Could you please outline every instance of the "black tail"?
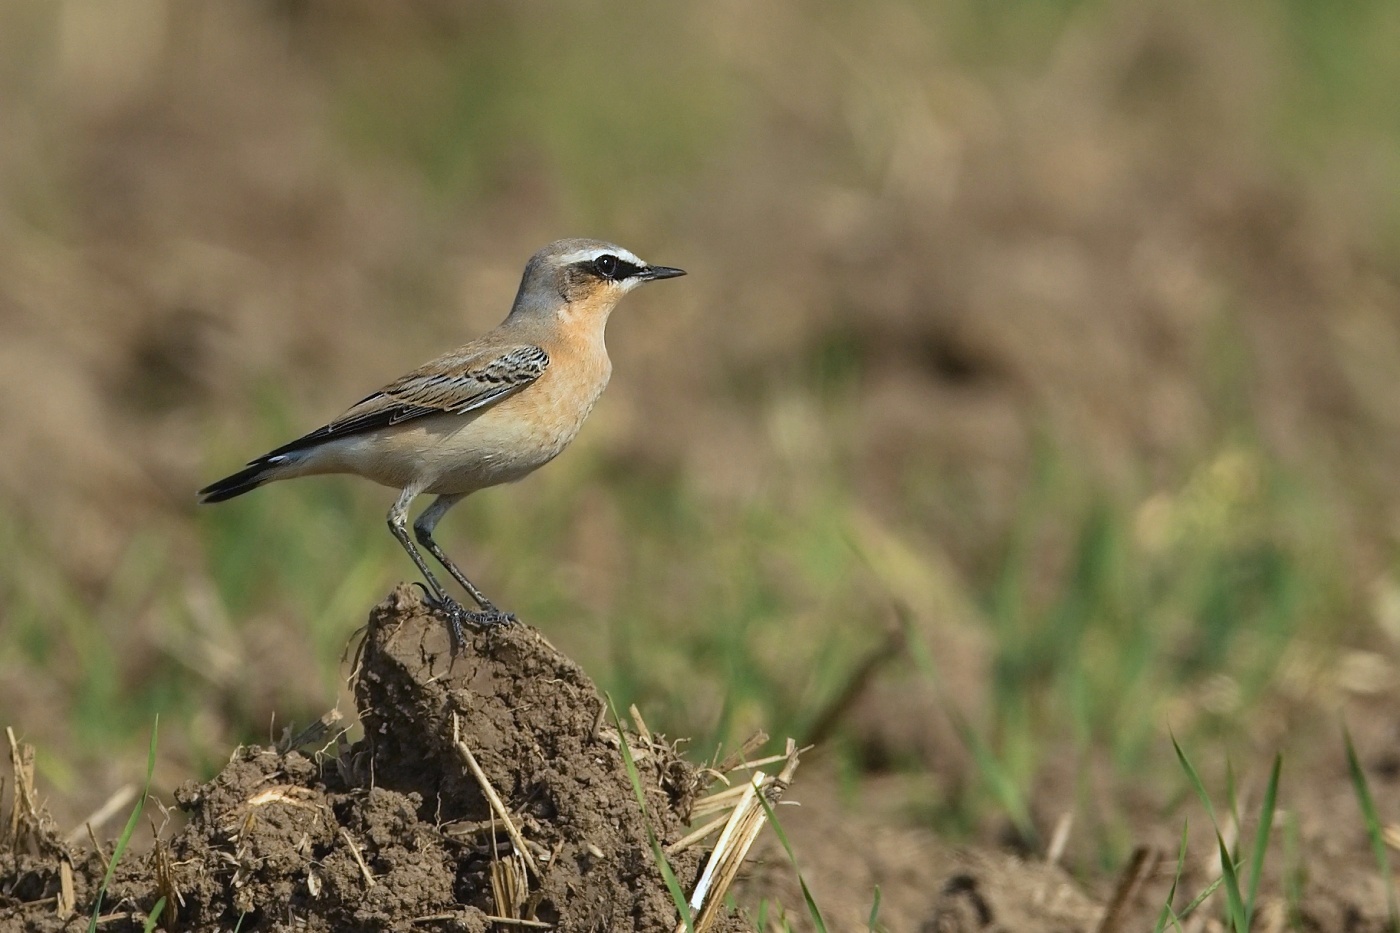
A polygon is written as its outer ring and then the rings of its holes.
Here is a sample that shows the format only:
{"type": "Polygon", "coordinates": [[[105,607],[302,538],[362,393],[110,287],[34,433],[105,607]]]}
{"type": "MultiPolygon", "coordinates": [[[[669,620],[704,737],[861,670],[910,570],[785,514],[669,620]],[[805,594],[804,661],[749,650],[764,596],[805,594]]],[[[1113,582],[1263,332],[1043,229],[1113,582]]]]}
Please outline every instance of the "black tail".
{"type": "Polygon", "coordinates": [[[251,491],[271,480],[278,464],[270,463],[265,460],[257,460],[242,470],[205,487],[198,492],[199,500],[202,504],[218,503],[238,496],[251,491]]]}

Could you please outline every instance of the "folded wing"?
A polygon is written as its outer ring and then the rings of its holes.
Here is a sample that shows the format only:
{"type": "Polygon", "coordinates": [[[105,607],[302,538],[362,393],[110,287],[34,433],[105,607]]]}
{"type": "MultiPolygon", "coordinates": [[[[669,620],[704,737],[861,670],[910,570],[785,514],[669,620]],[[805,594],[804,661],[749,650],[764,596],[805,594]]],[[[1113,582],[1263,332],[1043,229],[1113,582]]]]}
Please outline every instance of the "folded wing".
{"type": "Polygon", "coordinates": [[[353,435],[440,413],[467,413],[488,407],[517,392],[539,379],[549,365],[549,355],[539,346],[524,345],[462,355],[451,355],[432,361],[364,399],[332,422],[264,455],[260,461],[299,451],[329,440],[353,435]]]}

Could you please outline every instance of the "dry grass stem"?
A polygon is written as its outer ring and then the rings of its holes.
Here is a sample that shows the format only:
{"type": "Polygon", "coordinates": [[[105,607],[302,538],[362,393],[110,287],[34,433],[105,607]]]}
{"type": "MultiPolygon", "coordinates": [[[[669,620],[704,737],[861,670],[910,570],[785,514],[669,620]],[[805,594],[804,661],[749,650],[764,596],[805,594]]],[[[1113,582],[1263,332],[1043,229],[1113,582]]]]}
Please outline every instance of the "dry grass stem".
{"type": "Polygon", "coordinates": [[[1066,811],[1057,822],[1046,852],[1046,862],[1051,865],[1057,865],[1063,856],[1073,827],[1074,816],[1072,811],[1066,811]]]}
{"type": "Polygon", "coordinates": [[[147,918],[145,914],[133,911],[120,911],[102,915],[96,918],[95,924],[99,927],[105,926],[117,922],[122,922],[143,924],[147,918]]]}
{"type": "Polygon", "coordinates": [[[722,775],[747,766],[755,766],[748,762],[748,757],[752,752],[766,743],[769,739],[769,735],[761,730],[756,732],[743,742],[741,746],[716,765],[709,769],[722,775]]]}
{"type": "MultiPolygon", "coordinates": [[[[615,728],[601,728],[596,735],[597,739],[611,746],[620,750],[624,738],[615,728]]],[[[634,745],[628,741],[628,750],[636,764],[653,758],[652,747],[650,743],[634,745]]]]}
{"type": "MultiPolygon", "coordinates": [[[[730,815],[690,899],[690,907],[693,912],[699,912],[694,919],[694,930],[698,933],[709,926],[703,916],[712,913],[704,908],[723,896],[723,889],[714,883],[728,874],[729,863],[738,847],[733,842],[746,828],[758,788],[762,786],[766,776],[760,771],[752,774],[750,782],[742,786],[743,796],[730,815]],[[713,886],[716,897],[706,900],[713,886]]],[[[675,927],[675,933],[684,933],[685,925],[683,920],[675,927]]]]}
{"type": "Polygon", "coordinates": [[[541,921],[528,919],[503,917],[487,915],[485,919],[492,923],[497,924],[538,929],[552,929],[551,924],[541,921]]]}
{"type": "Polygon", "coordinates": [[[76,906],[76,900],[72,862],[65,856],[60,858],[59,865],[60,889],[57,898],[56,914],[60,917],[67,917],[74,913],[76,906]]]}
{"type": "Polygon", "coordinates": [[[650,745],[653,741],[653,737],[636,705],[633,704],[629,706],[629,713],[637,730],[639,736],[646,744],[650,745]]]}
{"type": "MultiPolygon", "coordinates": [[[[743,766],[744,769],[755,769],[763,767],[773,764],[787,761],[789,757],[787,753],[771,755],[767,757],[745,762],[743,766]]],[[[809,750],[812,746],[808,745],[799,750],[799,754],[809,750]]]]}
{"type": "Polygon", "coordinates": [[[313,801],[315,794],[308,789],[292,785],[282,784],[268,788],[249,798],[245,803],[249,808],[265,806],[275,803],[279,803],[306,809],[319,809],[319,805],[313,801]]]}
{"type": "MultiPolygon", "coordinates": [[[[746,793],[730,816],[691,898],[691,909],[698,912],[695,918],[696,932],[707,929],[750,848],[764,822],[765,812],[757,802],[757,797],[766,777],[760,770],[754,773],[749,784],[745,785],[746,793]]],[[[679,926],[676,933],[683,933],[679,926]]]]}
{"type": "MultiPolygon", "coordinates": [[[[755,771],[743,788],[732,788],[742,794],[727,820],[691,897],[690,906],[694,914],[694,931],[701,933],[707,929],[721,910],[728,890],[767,819],[767,809],[760,800],[760,795],[770,805],[777,804],[790,783],[799,761],[800,750],[792,739],[787,740],[784,769],[772,779],[760,771],[755,771]]],[[[684,921],[676,926],[676,933],[684,933],[684,921]]]]}
{"type": "MultiPolygon", "coordinates": [[[[501,925],[539,929],[552,929],[551,925],[542,921],[528,919],[486,915],[485,919],[491,923],[501,925]]],[[[444,912],[416,917],[409,920],[410,924],[416,924],[435,923],[447,921],[463,921],[468,916],[466,912],[444,912]]]]}
{"type": "Polygon", "coordinates": [[[442,833],[449,838],[464,839],[491,834],[494,832],[497,822],[494,818],[480,821],[456,821],[444,824],[440,828],[442,833]]]}
{"type": "Polygon", "coordinates": [[[165,898],[165,906],[160,918],[163,926],[172,928],[180,917],[180,908],[186,904],[176,882],[176,872],[169,848],[160,837],[158,831],[154,842],[153,859],[153,871],[158,895],[165,898]]]}
{"type": "Polygon", "coordinates": [[[33,746],[19,742],[12,728],[7,727],[6,731],[13,774],[11,793],[11,809],[7,836],[11,848],[18,852],[26,851],[60,857],[64,855],[62,846],[58,841],[51,820],[37,803],[38,796],[35,789],[35,750],[33,746]]]}
{"type": "Polygon", "coordinates": [[[460,738],[460,719],[455,712],[453,718],[453,743],[481,788],[495,814],[502,822],[516,849],[520,854],[527,868],[536,879],[540,878],[541,874],[522,836],[511,819],[505,806],[469,748],[460,738]]]}
{"type": "Polygon", "coordinates": [[[87,834],[95,852],[102,863],[104,873],[110,870],[110,861],[106,856],[102,846],[92,829],[90,825],[87,825],[87,834]]]}
{"type": "MultiPolygon", "coordinates": [[[[513,852],[504,859],[493,856],[490,868],[490,879],[497,915],[510,920],[534,919],[526,915],[534,912],[526,909],[529,894],[527,873],[521,853],[513,852]]],[[[493,838],[493,854],[495,849],[493,838]]]]}
{"type": "Polygon", "coordinates": [[[733,786],[705,797],[695,803],[692,809],[692,814],[703,814],[728,808],[734,805],[735,799],[746,795],[750,791],[751,783],[746,783],[733,786]]]}
{"type": "Polygon", "coordinates": [[[360,869],[368,887],[374,887],[376,882],[363,858],[359,848],[345,828],[341,827],[339,831],[346,842],[356,863],[360,869]]]}
{"type": "Polygon", "coordinates": [[[34,795],[33,788],[34,754],[32,747],[19,743],[12,727],[6,728],[14,779],[11,806],[9,830],[9,837],[14,848],[19,849],[21,829],[22,825],[33,815],[34,807],[33,801],[34,795]]]}
{"type": "Polygon", "coordinates": [[[1110,901],[1096,929],[1096,933],[1117,933],[1124,928],[1125,921],[1130,912],[1130,907],[1146,881],[1156,871],[1162,855],[1155,847],[1139,846],[1132,853],[1119,878],[1110,901]]]}
{"type": "Polygon", "coordinates": [[[691,832],[681,839],[665,847],[664,851],[668,855],[675,855],[707,837],[725,825],[729,817],[725,815],[721,815],[691,832]]]}

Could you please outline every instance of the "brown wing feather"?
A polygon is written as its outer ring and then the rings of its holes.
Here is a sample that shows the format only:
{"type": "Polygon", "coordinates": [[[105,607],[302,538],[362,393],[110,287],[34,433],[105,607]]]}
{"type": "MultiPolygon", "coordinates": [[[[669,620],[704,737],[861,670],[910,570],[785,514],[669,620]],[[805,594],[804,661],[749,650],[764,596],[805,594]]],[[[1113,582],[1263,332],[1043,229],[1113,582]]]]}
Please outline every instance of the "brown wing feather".
{"type": "Polygon", "coordinates": [[[525,345],[504,349],[498,348],[461,357],[444,357],[426,364],[359,402],[338,419],[266,454],[259,461],[298,451],[322,442],[401,423],[432,414],[448,412],[461,414],[487,407],[522,389],[537,380],[549,365],[549,355],[539,346],[525,345]]]}

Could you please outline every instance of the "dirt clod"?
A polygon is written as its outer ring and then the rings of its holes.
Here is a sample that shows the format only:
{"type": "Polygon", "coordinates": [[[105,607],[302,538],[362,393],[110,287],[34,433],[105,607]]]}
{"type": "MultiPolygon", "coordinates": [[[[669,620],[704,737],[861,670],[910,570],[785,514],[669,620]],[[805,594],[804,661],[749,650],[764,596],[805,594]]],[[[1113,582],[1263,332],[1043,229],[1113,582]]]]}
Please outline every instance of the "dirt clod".
{"type": "MultiPolygon", "coordinates": [[[[373,610],[353,676],[365,738],[335,754],[255,747],[240,748],[213,781],[181,787],[174,796],[188,823],[153,852],[124,857],[103,902],[103,931],[141,929],[162,893],[176,892],[160,926],[175,930],[446,930],[531,929],[492,921],[501,916],[540,921],[559,931],[671,930],[677,911],[655,862],[649,830],[662,846],[686,834],[686,809],[698,785],[692,768],[663,743],[618,733],[593,682],[531,628],[515,626],[480,633],[453,659],[446,628],[408,588],[400,588],[373,610]],[[644,818],[619,747],[624,738],[636,763],[648,807],[644,818]],[[493,807],[480,777],[494,790],[500,809],[493,807]]],[[[63,930],[85,928],[105,867],[97,853],[75,853],[51,831],[22,850],[0,846],[0,929],[63,930]],[[76,909],[60,914],[64,862],[70,863],[76,909]]],[[[682,887],[690,891],[702,868],[703,850],[689,849],[670,859],[682,887]]],[[[739,918],[725,918],[714,929],[745,930],[739,918]]]]}

